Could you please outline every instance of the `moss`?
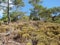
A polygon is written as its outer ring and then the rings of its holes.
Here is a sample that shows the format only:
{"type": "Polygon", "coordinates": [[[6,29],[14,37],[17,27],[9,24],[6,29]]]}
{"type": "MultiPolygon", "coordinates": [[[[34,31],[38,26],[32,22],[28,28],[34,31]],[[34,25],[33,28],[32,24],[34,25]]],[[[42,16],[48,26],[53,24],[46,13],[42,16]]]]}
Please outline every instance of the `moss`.
{"type": "Polygon", "coordinates": [[[44,42],[40,42],[36,45],[45,45],[45,43],[44,42]]]}
{"type": "Polygon", "coordinates": [[[31,44],[33,43],[30,42],[26,43],[26,45],[33,45],[31,44]]]}
{"type": "Polygon", "coordinates": [[[52,45],[58,45],[58,43],[53,41],[49,44],[52,45]]]}

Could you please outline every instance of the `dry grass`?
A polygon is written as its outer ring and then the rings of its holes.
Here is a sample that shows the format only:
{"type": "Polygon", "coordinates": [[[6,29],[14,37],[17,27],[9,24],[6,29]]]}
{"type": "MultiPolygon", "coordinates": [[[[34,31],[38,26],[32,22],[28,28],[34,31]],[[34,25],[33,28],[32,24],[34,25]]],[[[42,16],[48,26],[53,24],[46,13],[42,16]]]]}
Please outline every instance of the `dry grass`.
{"type": "MultiPolygon", "coordinates": [[[[29,22],[20,22],[12,23],[9,25],[3,25],[3,23],[0,27],[0,33],[6,32],[11,30],[12,32],[12,30],[17,32],[16,33],[19,37],[20,42],[23,42],[27,44],[25,45],[32,45],[34,42],[35,41],[38,43],[35,45],[60,45],[60,24],[56,23],[45,22],[35,21],[31,21],[29,22]],[[32,40],[33,40],[33,41],[32,42],[32,40]]],[[[17,40],[17,39],[16,38],[16,40],[17,40]]]]}

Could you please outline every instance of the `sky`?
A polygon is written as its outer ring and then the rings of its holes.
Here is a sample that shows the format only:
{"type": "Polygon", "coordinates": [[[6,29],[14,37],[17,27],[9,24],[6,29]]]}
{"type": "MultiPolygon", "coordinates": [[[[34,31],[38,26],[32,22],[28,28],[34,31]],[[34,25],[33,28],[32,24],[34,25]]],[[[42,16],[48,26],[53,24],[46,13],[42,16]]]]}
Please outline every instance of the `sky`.
{"type": "MultiPolygon", "coordinates": [[[[60,6],[60,0],[43,0],[42,6],[43,5],[45,7],[49,8],[56,7],[60,6]]],[[[31,15],[30,14],[31,11],[29,9],[33,7],[29,4],[28,5],[28,0],[24,0],[25,4],[25,6],[26,7],[22,8],[22,11],[27,13],[27,15],[31,15]]],[[[0,11],[0,17],[2,17],[2,12],[4,11],[0,11]]]]}

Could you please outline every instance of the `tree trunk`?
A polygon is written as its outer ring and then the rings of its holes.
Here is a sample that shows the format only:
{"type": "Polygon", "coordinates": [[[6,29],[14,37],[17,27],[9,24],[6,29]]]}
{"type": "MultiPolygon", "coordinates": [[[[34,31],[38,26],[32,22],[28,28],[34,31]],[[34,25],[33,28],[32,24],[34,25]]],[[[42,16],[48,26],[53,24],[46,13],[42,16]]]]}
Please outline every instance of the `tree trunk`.
{"type": "Polygon", "coordinates": [[[8,25],[11,21],[9,11],[9,0],[8,1],[7,11],[8,23],[8,25]]]}

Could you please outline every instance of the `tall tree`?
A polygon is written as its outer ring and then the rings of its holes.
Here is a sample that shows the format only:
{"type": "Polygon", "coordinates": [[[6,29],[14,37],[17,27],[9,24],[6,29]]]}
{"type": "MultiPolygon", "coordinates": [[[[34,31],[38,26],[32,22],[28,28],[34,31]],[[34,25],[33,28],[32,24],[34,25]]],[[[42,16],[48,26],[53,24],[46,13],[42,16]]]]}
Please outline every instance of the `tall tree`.
{"type": "Polygon", "coordinates": [[[8,23],[10,23],[11,21],[9,12],[12,7],[12,6],[17,6],[17,7],[20,7],[23,6],[24,4],[22,0],[0,0],[0,5],[1,5],[2,9],[7,10],[8,23]],[[6,4],[4,5],[4,4],[6,4]],[[5,5],[7,5],[5,6],[5,5]]]}
{"type": "Polygon", "coordinates": [[[29,2],[33,7],[33,9],[31,11],[30,18],[33,18],[31,19],[35,18],[36,19],[37,18],[38,20],[39,16],[39,11],[41,11],[40,8],[43,7],[41,4],[42,1],[40,0],[29,0],[29,2]]]}

